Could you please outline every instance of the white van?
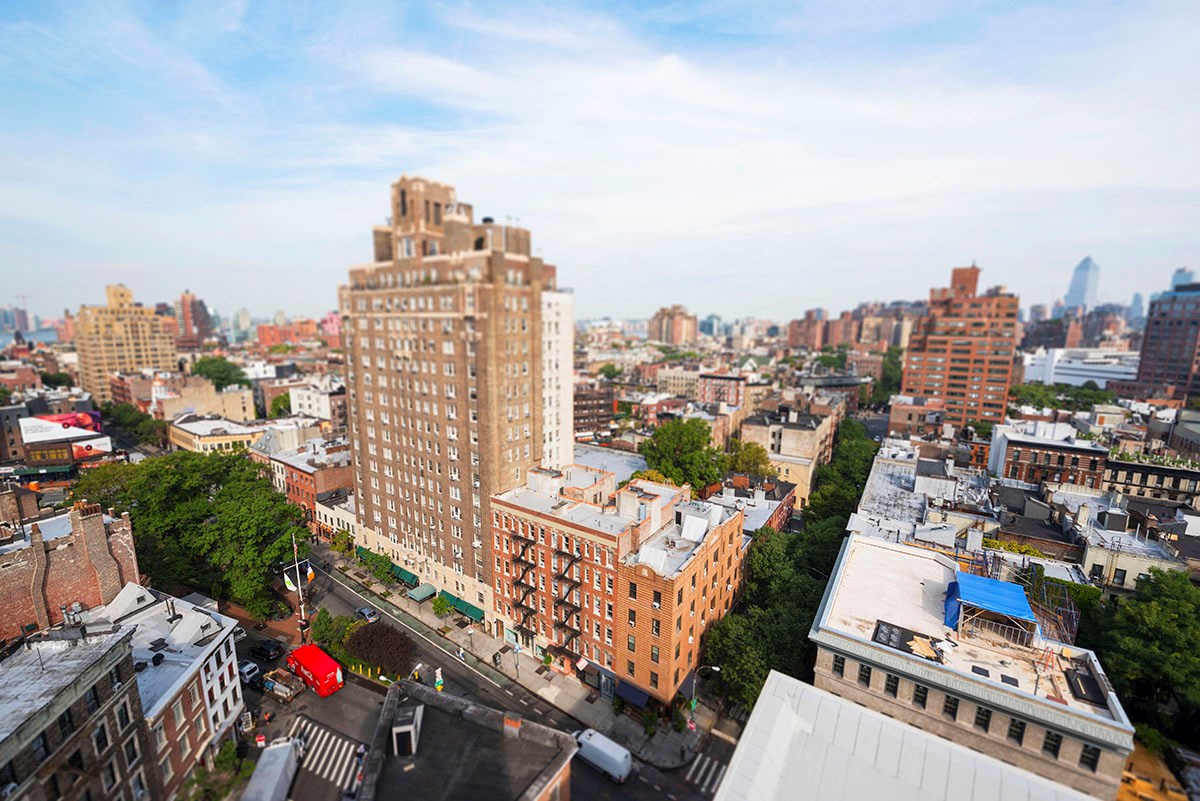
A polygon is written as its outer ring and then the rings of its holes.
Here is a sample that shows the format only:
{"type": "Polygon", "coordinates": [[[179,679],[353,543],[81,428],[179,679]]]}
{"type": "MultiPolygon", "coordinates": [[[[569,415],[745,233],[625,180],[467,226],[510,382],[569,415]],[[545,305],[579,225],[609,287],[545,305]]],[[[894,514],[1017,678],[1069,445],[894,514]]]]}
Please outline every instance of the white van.
{"type": "Polygon", "coordinates": [[[632,757],[630,751],[593,729],[586,729],[572,734],[580,747],[576,755],[606,775],[614,782],[625,783],[632,770],[632,757]]]}

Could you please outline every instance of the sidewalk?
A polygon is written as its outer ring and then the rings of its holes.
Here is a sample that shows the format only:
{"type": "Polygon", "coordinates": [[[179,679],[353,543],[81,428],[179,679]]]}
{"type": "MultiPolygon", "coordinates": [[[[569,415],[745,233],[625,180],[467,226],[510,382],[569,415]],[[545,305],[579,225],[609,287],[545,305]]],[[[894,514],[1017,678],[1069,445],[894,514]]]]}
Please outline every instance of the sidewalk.
{"type": "Polygon", "coordinates": [[[514,682],[582,723],[583,727],[596,729],[625,746],[642,761],[662,770],[673,770],[688,765],[703,745],[706,734],[716,721],[716,712],[701,703],[695,711],[697,730],[677,732],[666,722],[662,722],[654,736],[647,735],[640,721],[624,713],[616,713],[610,700],[599,697],[599,692],[584,684],[576,677],[542,669],[542,663],[527,652],[517,654],[511,645],[484,633],[477,626],[470,636],[458,615],[451,615],[441,619],[432,613],[430,604],[418,604],[394,588],[379,584],[356,561],[336,555],[322,542],[312,547],[315,564],[328,562],[332,578],[353,590],[368,595],[375,605],[391,613],[446,650],[448,658],[454,658],[460,647],[468,654],[467,664],[496,683],[514,682]],[[492,654],[502,652],[499,668],[493,665],[492,654]],[[386,599],[381,596],[386,590],[392,594],[386,599]]]}

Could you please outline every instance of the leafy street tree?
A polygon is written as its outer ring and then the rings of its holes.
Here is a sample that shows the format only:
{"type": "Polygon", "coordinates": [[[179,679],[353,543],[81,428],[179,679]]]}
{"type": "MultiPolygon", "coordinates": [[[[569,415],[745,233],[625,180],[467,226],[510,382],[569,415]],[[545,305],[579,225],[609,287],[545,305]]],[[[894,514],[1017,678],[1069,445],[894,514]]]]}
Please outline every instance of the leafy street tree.
{"type": "Polygon", "coordinates": [[[776,476],[778,471],[771,463],[769,455],[765,448],[758,443],[743,442],[735,438],[730,440],[730,452],[728,458],[728,469],[734,472],[743,473],[760,478],[776,476]]]}
{"type": "Polygon", "coordinates": [[[72,382],[70,375],[65,372],[41,372],[40,377],[43,385],[53,388],[67,387],[71,386],[72,382]]]}
{"type": "Polygon", "coordinates": [[[158,420],[146,414],[131,404],[117,404],[105,403],[101,408],[102,418],[108,425],[112,425],[136,439],[141,444],[163,447],[168,439],[169,425],[166,421],[158,420]]]}
{"type": "Polygon", "coordinates": [[[371,624],[360,625],[352,629],[345,640],[344,646],[348,656],[381,668],[385,675],[400,677],[408,675],[414,666],[415,647],[411,638],[405,633],[388,623],[379,622],[371,624]]]}
{"type": "Polygon", "coordinates": [[[640,479],[663,484],[674,485],[673,481],[658,471],[650,469],[636,471],[631,475],[629,481],[640,479]]]}
{"type": "Polygon", "coordinates": [[[623,374],[624,369],[611,363],[605,363],[598,371],[600,376],[609,381],[614,381],[623,374]]]}
{"type": "Polygon", "coordinates": [[[352,556],[355,552],[355,543],[352,533],[346,529],[340,529],[331,536],[331,547],[335,552],[347,557],[352,556]]]}
{"type": "Polygon", "coordinates": [[[1038,408],[1050,408],[1074,411],[1091,409],[1094,405],[1112,403],[1115,397],[1113,393],[1100,389],[1095,382],[1089,381],[1080,386],[1061,384],[1047,385],[1039,383],[1032,383],[1015,386],[1010,391],[1010,405],[1015,406],[1029,405],[1038,408]]]}
{"type": "Polygon", "coordinates": [[[271,402],[268,415],[271,418],[276,418],[288,416],[291,412],[291,399],[289,394],[275,396],[271,402]]]}
{"type": "Polygon", "coordinates": [[[393,562],[385,555],[380,553],[366,552],[361,555],[361,560],[375,579],[381,582],[388,582],[393,581],[395,577],[392,568],[393,562]]]}
{"type": "Polygon", "coordinates": [[[873,384],[869,400],[872,405],[881,406],[888,403],[891,396],[899,393],[901,387],[903,367],[902,363],[903,349],[893,346],[888,349],[884,356],[881,375],[881,379],[873,384]]]}
{"type": "Polygon", "coordinates": [[[641,444],[640,451],[646,459],[649,468],[657,471],[677,485],[690,484],[694,493],[702,488],[721,481],[727,471],[725,455],[712,446],[709,425],[702,420],[692,418],[683,420],[671,420],[660,426],[651,437],[641,444]]]}
{"type": "Polygon", "coordinates": [[[292,559],[292,533],[300,541],[301,557],[307,553],[307,531],[302,510],[277,493],[256,465],[238,454],[177,452],[138,463],[104,465],[88,470],[72,490],[71,501],[84,499],[130,513],[141,568],[151,576],[153,586],[175,592],[180,584],[237,602],[260,619],[274,610],[271,565],[292,559]]]}
{"type": "Polygon", "coordinates": [[[197,360],[192,364],[191,371],[193,375],[203,376],[212,382],[215,388],[219,391],[227,386],[238,385],[249,387],[250,383],[241,368],[224,358],[217,356],[206,356],[197,360]]]}
{"type": "Polygon", "coordinates": [[[439,617],[443,617],[449,614],[453,611],[453,606],[448,599],[439,594],[432,599],[431,608],[435,615],[439,617]]]}

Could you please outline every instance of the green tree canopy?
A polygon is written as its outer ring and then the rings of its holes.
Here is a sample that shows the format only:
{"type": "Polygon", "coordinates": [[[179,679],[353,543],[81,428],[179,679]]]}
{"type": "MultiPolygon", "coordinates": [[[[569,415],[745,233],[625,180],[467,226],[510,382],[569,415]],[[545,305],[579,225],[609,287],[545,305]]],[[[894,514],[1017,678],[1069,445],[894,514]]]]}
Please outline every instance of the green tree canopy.
{"type": "Polygon", "coordinates": [[[117,404],[105,403],[101,408],[102,419],[108,424],[112,425],[132,436],[141,444],[161,446],[165,445],[169,430],[169,423],[154,418],[130,404],[117,404]]]}
{"type": "Polygon", "coordinates": [[[1017,406],[1029,405],[1038,408],[1048,408],[1075,411],[1087,410],[1098,404],[1112,404],[1115,398],[1114,393],[1099,389],[1094,382],[1089,382],[1080,387],[1063,384],[1046,385],[1041,383],[1029,383],[1012,387],[1010,391],[1010,404],[1017,406]]]}
{"type": "Polygon", "coordinates": [[[285,417],[291,413],[291,400],[290,393],[279,395],[273,398],[270,405],[268,416],[272,418],[285,417]]]}
{"type": "Polygon", "coordinates": [[[195,361],[192,365],[191,371],[193,375],[202,376],[210,380],[218,391],[228,386],[238,385],[249,387],[250,383],[241,368],[224,358],[217,356],[205,356],[195,361]]]}
{"type": "Polygon", "coordinates": [[[649,468],[657,471],[677,485],[690,484],[694,492],[722,480],[727,471],[725,455],[712,446],[709,425],[702,420],[694,418],[670,420],[659,427],[650,438],[642,442],[639,450],[646,459],[649,468]]]}
{"type": "Polygon", "coordinates": [[[43,385],[54,388],[61,387],[69,387],[72,383],[70,375],[65,372],[42,372],[40,375],[43,385]]]}
{"type": "Polygon", "coordinates": [[[902,361],[903,349],[894,346],[889,348],[884,356],[881,375],[881,379],[873,384],[870,397],[870,403],[879,406],[887,404],[892,396],[900,392],[902,382],[903,366],[902,361]]]}
{"type": "Polygon", "coordinates": [[[175,592],[180,584],[235,601],[257,617],[267,617],[274,609],[271,566],[292,557],[292,533],[298,538],[303,557],[307,552],[307,529],[303,527],[304,513],[275,490],[256,464],[237,454],[213,453],[205,454],[182,451],[132,464],[101,465],[86,472],[72,490],[71,501],[84,499],[130,513],[140,565],[155,587],[175,592]]]}
{"type": "Polygon", "coordinates": [[[735,472],[744,473],[756,477],[773,477],[777,475],[778,471],[771,463],[769,455],[765,448],[757,443],[745,442],[733,437],[730,441],[728,460],[728,470],[735,472]]]}
{"type": "Polygon", "coordinates": [[[600,376],[610,381],[614,381],[623,374],[624,369],[611,363],[605,363],[598,371],[600,376]]]}

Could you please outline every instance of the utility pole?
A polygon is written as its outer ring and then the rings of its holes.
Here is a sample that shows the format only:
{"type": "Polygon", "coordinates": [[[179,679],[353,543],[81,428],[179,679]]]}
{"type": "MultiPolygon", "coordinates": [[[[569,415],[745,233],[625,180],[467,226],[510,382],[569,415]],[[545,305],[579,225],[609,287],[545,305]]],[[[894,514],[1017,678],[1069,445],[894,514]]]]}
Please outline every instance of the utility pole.
{"type": "Polygon", "coordinates": [[[299,566],[298,547],[294,532],[292,532],[292,538],[294,557],[294,565],[296,576],[296,584],[300,607],[300,635],[301,643],[305,641],[306,613],[303,588],[303,584],[300,573],[299,566]]]}

